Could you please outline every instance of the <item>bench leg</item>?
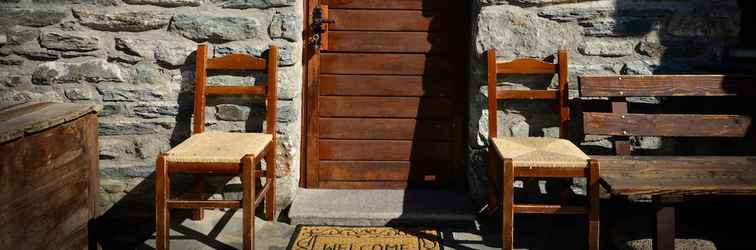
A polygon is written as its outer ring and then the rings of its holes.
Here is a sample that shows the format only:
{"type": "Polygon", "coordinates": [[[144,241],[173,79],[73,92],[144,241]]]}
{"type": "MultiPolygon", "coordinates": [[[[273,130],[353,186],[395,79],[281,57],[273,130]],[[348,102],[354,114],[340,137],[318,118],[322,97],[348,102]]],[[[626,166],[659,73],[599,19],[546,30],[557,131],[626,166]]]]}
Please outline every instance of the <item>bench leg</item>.
{"type": "Polygon", "coordinates": [[[502,217],[503,222],[502,248],[504,250],[513,250],[513,240],[514,236],[513,232],[514,218],[514,190],[513,186],[514,180],[514,167],[511,159],[505,159],[503,162],[503,168],[502,191],[503,195],[502,204],[502,209],[503,214],[502,217]]]}
{"type": "Polygon", "coordinates": [[[255,169],[253,163],[254,156],[247,155],[242,159],[242,173],[243,197],[242,202],[243,218],[243,235],[242,240],[244,250],[254,250],[254,233],[255,211],[254,200],[255,202],[255,169]]]}
{"type": "Polygon", "coordinates": [[[600,177],[598,161],[594,160],[589,160],[589,166],[587,176],[587,196],[588,200],[587,204],[588,220],[588,242],[589,250],[599,250],[600,232],[600,189],[599,191],[600,186],[599,179],[600,177]]]}
{"type": "Polygon", "coordinates": [[[657,205],[655,227],[655,232],[653,242],[653,249],[658,250],[675,250],[676,226],[675,209],[674,204],[663,201],[661,197],[654,197],[654,203],[657,205]]]}
{"type": "Polygon", "coordinates": [[[166,160],[164,155],[159,155],[156,163],[155,186],[155,208],[156,222],[155,220],[156,228],[156,249],[161,250],[169,249],[169,227],[170,223],[169,212],[167,205],[168,195],[170,191],[168,181],[168,174],[166,160]]]}

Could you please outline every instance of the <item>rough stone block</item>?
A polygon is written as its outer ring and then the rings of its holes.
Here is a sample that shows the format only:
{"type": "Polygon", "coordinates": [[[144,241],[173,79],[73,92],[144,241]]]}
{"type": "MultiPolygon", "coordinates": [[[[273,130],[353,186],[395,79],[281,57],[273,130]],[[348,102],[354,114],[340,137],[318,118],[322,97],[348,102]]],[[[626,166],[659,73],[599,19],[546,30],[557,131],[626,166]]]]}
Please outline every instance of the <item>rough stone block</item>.
{"type": "Polygon", "coordinates": [[[239,9],[246,9],[250,8],[265,9],[273,7],[278,7],[293,6],[296,2],[296,0],[224,0],[224,2],[221,6],[224,8],[239,9]]]}
{"type": "Polygon", "coordinates": [[[39,36],[40,32],[36,29],[26,28],[19,26],[14,26],[8,30],[7,36],[8,44],[13,45],[20,45],[32,41],[36,40],[39,36]]]}
{"type": "Polygon", "coordinates": [[[98,94],[92,87],[86,86],[65,86],[64,89],[64,93],[66,97],[70,100],[74,101],[87,100],[92,100],[96,98],[98,94]]]}
{"type": "Polygon", "coordinates": [[[104,118],[100,120],[98,131],[100,135],[141,135],[164,134],[169,134],[171,129],[175,126],[175,118],[163,118],[146,120],[121,118],[104,118]]]}
{"type": "Polygon", "coordinates": [[[161,101],[165,96],[164,90],[160,88],[129,85],[115,84],[98,84],[97,89],[102,97],[103,101],[123,101],[127,102],[144,101],[161,101]]]}
{"type": "Polygon", "coordinates": [[[200,0],[124,0],[125,3],[130,4],[142,4],[159,6],[164,7],[170,7],[193,6],[200,6],[203,2],[200,0]]]}
{"type": "MultiPolygon", "coordinates": [[[[232,53],[244,53],[260,57],[261,56],[265,57],[270,46],[269,42],[251,41],[238,41],[215,46],[214,51],[216,56],[220,56],[232,53]]],[[[299,62],[299,60],[294,53],[295,48],[289,45],[284,45],[276,44],[279,48],[279,66],[291,66],[299,62]]]]}
{"type": "Polygon", "coordinates": [[[174,16],[171,28],[174,31],[189,39],[199,42],[210,41],[210,42],[219,43],[261,37],[262,25],[258,19],[253,17],[229,16],[214,16],[191,14],[186,14],[182,13],[174,16]]]}
{"type": "Polygon", "coordinates": [[[294,42],[300,39],[301,30],[300,25],[301,22],[298,19],[296,15],[290,14],[284,14],[277,12],[273,17],[269,27],[269,33],[271,38],[282,38],[292,42],[294,42]]]}
{"type": "Polygon", "coordinates": [[[158,66],[154,64],[147,62],[143,62],[136,65],[135,68],[134,83],[138,85],[146,85],[167,86],[171,80],[168,77],[161,73],[158,66]]]}
{"type": "Polygon", "coordinates": [[[250,108],[243,106],[231,104],[221,104],[216,106],[216,112],[215,114],[217,119],[227,121],[246,121],[250,114],[250,108]]]}
{"type": "Polygon", "coordinates": [[[67,51],[91,51],[99,49],[100,41],[98,37],[81,32],[68,32],[64,33],[58,32],[43,32],[39,38],[40,45],[45,48],[54,50],[67,51]]]}
{"type": "Polygon", "coordinates": [[[82,62],[76,63],[69,63],[57,61],[44,63],[37,66],[32,76],[32,83],[40,85],[47,85],[61,83],[68,83],[89,82],[93,83],[106,82],[123,82],[124,80],[119,66],[109,63],[102,59],[93,59],[82,62]]]}
{"type": "Polygon", "coordinates": [[[154,102],[149,103],[141,103],[134,106],[132,110],[134,114],[142,118],[147,118],[172,117],[176,117],[178,114],[178,106],[176,103],[154,102]]]}
{"type": "Polygon", "coordinates": [[[100,10],[85,8],[74,8],[73,11],[75,17],[79,20],[80,24],[96,30],[111,31],[122,31],[137,32],[158,29],[165,27],[171,19],[170,15],[160,12],[143,10],[143,11],[100,10]]]}
{"type": "Polygon", "coordinates": [[[154,54],[155,58],[160,64],[167,65],[174,67],[180,66],[185,64],[188,58],[196,50],[194,44],[170,43],[170,45],[156,46],[154,54]]]}
{"type": "Polygon", "coordinates": [[[620,39],[608,39],[595,38],[591,39],[588,39],[582,42],[578,48],[579,52],[585,55],[592,56],[617,57],[631,55],[633,54],[636,42],[632,40],[620,39]]]}
{"type": "Polygon", "coordinates": [[[46,8],[14,8],[0,7],[0,13],[4,13],[0,18],[0,23],[4,24],[0,28],[0,32],[7,30],[5,29],[16,24],[25,26],[36,27],[43,27],[58,23],[67,15],[65,11],[56,9],[46,8]]]}
{"type": "Polygon", "coordinates": [[[5,45],[8,41],[7,35],[5,34],[0,34],[0,46],[1,46],[5,45]]]}

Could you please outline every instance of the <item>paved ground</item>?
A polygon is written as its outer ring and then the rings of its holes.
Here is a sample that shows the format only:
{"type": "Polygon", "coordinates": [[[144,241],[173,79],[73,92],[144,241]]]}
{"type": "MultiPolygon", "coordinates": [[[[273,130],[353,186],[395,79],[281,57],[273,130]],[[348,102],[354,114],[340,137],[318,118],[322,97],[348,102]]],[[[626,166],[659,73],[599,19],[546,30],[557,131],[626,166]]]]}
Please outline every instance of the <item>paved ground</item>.
{"type": "MultiPolygon", "coordinates": [[[[752,249],[756,242],[752,229],[756,222],[756,199],[726,197],[719,199],[706,198],[682,207],[678,216],[680,223],[678,234],[685,249],[697,250],[710,249],[752,249]]],[[[206,210],[206,218],[201,221],[186,220],[188,213],[175,212],[172,224],[171,249],[240,249],[241,223],[241,210],[206,210]]],[[[574,216],[515,215],[515,246],[519,249],[585,249],[585,227],[583,218],[574,216]]],[[[602,249],[610,250],[639,249],[650,249],[649,237],[653,232],[653,208],[646,204],[628,204],[623,202],[603,201],[602,206],[602,249]]],[[[154,226],[152,218],[117,220],[103,217],[91,227],[93,236],[105,250],[114,249],[154,249],[154,226]]],[[[462,227],[439,227],[445,249],[500,249],[500,217],[476,217],[475,225],[462,227]]],[[[289,223],[288,211],[283,211],[280,221],[268,222],[260,219],[256,220],[256,249],[286,249],[295,227],[289,223]]],[[[151,207],[144,207],[144,211],[151,211],[151,207]]],[[[128,211],[134,214],[134,207],[128,211]]]]}

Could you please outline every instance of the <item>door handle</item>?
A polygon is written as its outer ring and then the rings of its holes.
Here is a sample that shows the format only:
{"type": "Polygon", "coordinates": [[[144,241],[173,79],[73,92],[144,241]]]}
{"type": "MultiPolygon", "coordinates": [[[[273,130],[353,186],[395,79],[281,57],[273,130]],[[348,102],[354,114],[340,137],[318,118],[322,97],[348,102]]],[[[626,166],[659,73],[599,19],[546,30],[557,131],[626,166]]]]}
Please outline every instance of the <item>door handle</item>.
{"type": "Polygon", "coordinates": [[[323,7],[319,5],[313,9],[311,29],[313,34],[310,40],[310,46],[314,49],[318,49],[322,47],[324,39],[327,44],[327,27],[323,24],[332,24],[336,22],[336,20],[327,18],[327,6],[323,7]]]}

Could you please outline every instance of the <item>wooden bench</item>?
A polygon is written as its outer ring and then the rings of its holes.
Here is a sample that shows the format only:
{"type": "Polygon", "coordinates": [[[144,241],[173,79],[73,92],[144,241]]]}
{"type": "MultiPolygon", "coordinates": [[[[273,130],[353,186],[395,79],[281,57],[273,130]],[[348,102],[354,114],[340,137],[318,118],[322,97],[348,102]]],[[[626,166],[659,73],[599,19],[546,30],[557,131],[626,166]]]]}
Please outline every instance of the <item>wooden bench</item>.
{"type": "MultiPolygon", "coordinates": [[[[702,75],[614,76],[584,76],[579,78],[580,97],[607,97],[611,103],[611,112],[583,112],[584,131],[586,135],[607,135],[613,138],[615,156],[591,156],[599,161],[602,183],[612,195],[634,197],[641,196],[650,197],[657,206],[656,219],[656,230],[653,241],[655,249],[674,249],[675,227],[675,203],[682,201],[685,196],[696,195],[756,195],[756,156],[702,156],[698,155],[680,156],[635,156],[631,154],[630,136],[752,138],[752,117],[748,114],[703,114],[691,111],[693,105],[684,105],[684,114],[655,113],[635,113],[634,103],[629,108],[625,97],[672,97],[690,100],[691,97],[718,97],[725,100],[733,100],[734,96],[756,96],[756,76],[702,75]]],[[[753,114],[754,108],[750,105],[748,113],[753,114]]],[[[751,148],[745,151],[755,151],[751,148]]]]}

